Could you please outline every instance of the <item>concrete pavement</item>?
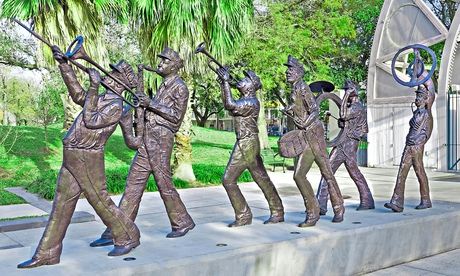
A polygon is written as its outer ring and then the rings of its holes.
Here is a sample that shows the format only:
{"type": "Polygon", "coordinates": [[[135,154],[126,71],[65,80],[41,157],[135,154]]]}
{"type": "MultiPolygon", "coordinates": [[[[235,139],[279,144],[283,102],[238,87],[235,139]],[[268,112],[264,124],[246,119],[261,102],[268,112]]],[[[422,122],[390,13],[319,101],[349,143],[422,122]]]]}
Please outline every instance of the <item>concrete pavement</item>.
{"type": "MultiPolygon", "coordinates": [[[[262,222],[269,216],[268,207],[261,192],[253,182],[241,186],[255,217],[252,225],[235,229],[226,228],[226,224],[233,220],[233,211],[222,186],[182,190],[178,191],[198,226],[182,239],[168,239],[164,237],[170,230],[159,193],[145,193],[136,223],[142,231],[141,245],[129,255],[135,261],[124,261],[123,257],[113,258],[105,256],[111,247],[91,248],[87,245],[103,231],[104,226],[97,217],[97,221],[71,225],[64,241],[64,249],[60,264],[24,271],[17,270],[16,265],[32,255],[44,228],[0,233],[0,265],[5,275],[25,275],[30,274],[59,275],[64,273],[74,275],[89,273],[108,274],[115,273],[161,275],[309,275],[339,275],[360,274],[407,262],[460,247],[460,176],[436,172],[429,172],[434,208],[418,211],[413,209],[418,203],[418,183],[412,171],[408,179],[406,191],[408,199],[405,212],[401,214],[395,214],[383,208],[383,203],[390,198],[397,170],[387,169],[362,168],[376,198],[377,210],[358,212],[354,210],[358,204],[358,194],[356,188],[344,169],[337,171],[337,180],[342,189],[342,193],[352,198],[346,200],[345,222],[338,224],[331,223],[331,210],[314,228],[299,228],[295,225],[305,219],[304,207],[299,193],[292,179],[292,172],[278,172],[270,174],[281,195],[286,211],[286,222],[276,225],[263,225],[262,222]]],[[[382,273],[409,275],[418,267],[406,264],[375,272],[382,273]]],[[[94,212],[85,199],[81,199],[76,207],[78,211],[94,212]]],[[[315,168],[308,177],[315,188],[320,178],[319,171],[315,168]]],[[[118,202],[120,195],[113,199],[118,202]]]]}

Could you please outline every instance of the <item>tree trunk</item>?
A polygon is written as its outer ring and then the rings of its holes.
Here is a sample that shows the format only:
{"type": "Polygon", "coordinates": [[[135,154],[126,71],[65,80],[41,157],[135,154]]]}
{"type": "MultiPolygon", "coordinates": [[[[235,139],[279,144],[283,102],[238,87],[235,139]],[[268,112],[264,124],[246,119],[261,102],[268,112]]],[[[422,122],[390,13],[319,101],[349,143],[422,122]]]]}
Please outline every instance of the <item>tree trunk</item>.
{"type": "Polygon", "coordinates": [[[173,165],[174,177],[183,180],[191,182],[196,180],[193,170],[192,165],[192,147],[191,143],[192,125],[192,110],[191,106],[192,100],[190,96],[188,103],[187,110],[184,119],[179,130],[175,136],[175,145],[174,160],[173,165]]]}
{"type": "Polygon", "coordinates": [[[82,108],[78,105],[73,102],[71,98],[68,94],[61,94],[61,99],[63,103],[64,111],[64,124],[63,126],[64,130],[68,130],[70,128],[74,121],[77,115],[81,112],[82,108]]]}
{"type": "Polygon", "coordinates": [[[261,149],[266,149],[270,147],[268,137],[267,125],[265,115],[265,111],[263,97],[263,93],[260,89],[257,93],[258,98],[260,102],[260,109],[258,123],[259,134],[259,138],[261,149]]]}

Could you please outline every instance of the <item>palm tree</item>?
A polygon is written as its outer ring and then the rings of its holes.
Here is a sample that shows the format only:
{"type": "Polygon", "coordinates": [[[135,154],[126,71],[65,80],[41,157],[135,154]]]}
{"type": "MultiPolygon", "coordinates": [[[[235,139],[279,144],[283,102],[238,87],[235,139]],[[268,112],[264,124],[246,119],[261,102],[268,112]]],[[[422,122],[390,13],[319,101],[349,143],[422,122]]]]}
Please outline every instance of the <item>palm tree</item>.
{"type": "MultiPolygon", "coordinates": [[[[194,75],[203,74],[207,71],[207,62],[205,58],[194,55],[195,48],[200,42],[205,41],[211,53],[219,60],[226,62],[228,58],[238,47],[250,27],[253,16],[253,5],[252,0],[190,0],[186,1],[178,0],[133,0],[131,4],[131,18],[135,29],[139,29],[139,41],[144,57],[154,64],[156,60],[156,55],[166,46],[178,50],[185,62],[185,77],[189,85],[193,85],[191,80],[194,75]]],[[[190,181],[195,179],[192,167],[191,126],[192,117],[191,102],[189,102],[188,110],[180,130],[176,135],[175,166],[175,177],[190,181]]]]}
{"type": "MultiPolygon", "coordinates": [[[[119,10],[125,10],[125,1],[107,0],[97,0],[93,1],[87,0],[3,0],[2,7],[2,17],[15,18],[29,21],[32,27],[47,40],[54,44],[62,47],[68,45],[78,34],[84,34],[85,40],[85,49],[89,55],[100,64],[107,65],[108,61],[107,51],[104,45],[101,34],[104,26],[103,15],[119,10]]],[[[66,94],[62,94],[63,102],[65,109],[65,122],[64,129],[69,127],[80,110],[71,100],[66,94]]],[[[52,56],[51,50],[46,46],[41,48],[41,65],[47,67],[55,67],[55,62],[52,56]]]]}

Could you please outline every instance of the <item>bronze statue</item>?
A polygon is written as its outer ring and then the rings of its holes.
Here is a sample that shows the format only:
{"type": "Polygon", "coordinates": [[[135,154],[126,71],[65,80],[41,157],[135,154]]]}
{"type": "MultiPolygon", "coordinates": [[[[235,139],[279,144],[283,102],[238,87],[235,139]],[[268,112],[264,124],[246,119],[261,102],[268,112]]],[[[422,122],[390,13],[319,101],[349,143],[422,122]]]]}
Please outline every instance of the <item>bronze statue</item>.
{"type": "Polygon", "coordinates": [[[432,207],[429,191],[428,179],[424,167],[423,162],[424,146],[431,136],[433,128],[433,117],[431,109],[435,99],[435,89],[434,84],[431,78],[433,75],[437,65],[437,60],[434,51],[424,45],[417,44],[407,46],[399,50],[392,60],[392,73],[396,81],[402,85],[409,87],[417,87],[415,102],[416,110],[413,110],[413,115],[409,123],[410,127],[408,135],[406,137],[406,143],[401,160],[393,195],[390,202],[383,205],[395,212],[402,212],[404,208],[404,197],[405,183],[409,171],[412,165],[419,182],[421,199],[420,204],[415,207],[415,209],[424,209],[432,207]],[[396,73],[396,63],[400,54],[408,50],[413,48],[415,57],[407,70],[411,81],[405,82],[398,77],[396,73]],[[424,70],[425,66],[420,54],[420,50],[425,50],[431,57],[433,63],[431,67],[430,71],[424,70]]]}
{"type": "MultiPolygon", "coordinates": [[[[365,178],[360,171],[357,164],[357,153],[359,142],[363,135],[368,132],[366,108],[359,102],[358,93],[358,88],[352,81],[347,80],[343,89],[345,89],[345,95],[340,108],[339,127],[346,130],[345,136],[338,145],[333,148],[329,156],[332,170],[335,173],[340,166],[344,163],[347,170],[357,187],[360,195],[360,203],[357,210],[366,210],[375,208],[374,200],[365,178]]],[[[319,185],[317,195],[320,207],[320,215],[326,214],[327,210],[328,190],[326,180],[322,178],[319,185]]]]}
{"type": "MultiPolygon", "coordinates": [[[[153,100],[144,94],[138,94],[140,105],[145,108],[145,127],[142,140],[139,145],[135,156],[132,162],[126,182],[126,188],[119,205],[120,209],[134,221],[137,215],[142,195],[145,189],[149,176],[153,174],[173,230],[165,237],[170,238],[181,237],[195,227],[194,223],[173,184],[170,162],[174,141],[174,135],[179,129],[186,111],[189,94],[187,86],[178,74],[179,70],[183,67],[183,62],[178,53],[171,49],[166,47],[159,56],[160,62],[155,72],[164,78],[153,100]]],[[[93,247],[113,244],[113,230],[109,226],[100,237],[89,245],[93,247]]],[[[129,140],[124,131],[125,139],[129,140]]],[[[129,125],[123,128],[131,129],[129,125]]]]}
{"type": "Polygon", "coordinates": [[[230,83],[232,78],[226,68],[220,67],[217,71],[220,81],[224,106],[233,115],[237,140],[234,147],[223,177],[223,185],[228,195],[235,212],[235,221],[227,225],[230,227],[235,227],[252,224],[252,213],[242,193],[237,184],[237,180],[244,170],[248,169],[256,183],[261,189],[265,197],[268,202],[271,215],[263,224],[284,222],[284,210],[281,199],[274,185],[270,179],[267,173],[260,155],[260,144],[258,134],[258,127],[257,123],[260,107],[260,103],[256,96],[256,91],[261,89],[262,85],[258,76],[252,70],[245,71],[245,78],[236,82],[236,87],[241,95],[240,99],[236,100],[232,97],[230,83]]]}
{"type": "Polygon", "coordinates": [[[305,139],[304,146],[298,158],[294,174],[294,179],[303,197],[307,211],[307,216],[305,221],[299,224],[299,227],[305,227],[314,226],[320,217],[320,211],[319,204],[311,185],[307,179],[306,176],[314,161],[318,166],[324,179],[326,180],[334,212],[334,217],[332,222],[341,222],[345,211],[342,196],[332,170],[328,157],[326,149],[326,144],[323,125],[319,119],[319,110],[314,96],[309,87],[303,80],[305,72],[302,64],[296,59],[289,55],[288,61],[285,65],[288,67],[286,74],[287,81],[292,87],[292,92],[290,96],[291,104],[285,108],[284,113],[293,118],[297,128],[303,131],[303,139],[305,139]]]}
{"type": "MultiPolygon", "coordinates": [[[[59,69],[73,101],[83,107],[83,110],[78,116],[69,130],[63,140],[64,149],[63,156],[63,163],[59,175],[53,206],[47,226],[33,258],[18,265],[18,268],[30,268],[45,265],[51,265],[59,263],[62,250],[62,242],[81,192],[93,207],[104,223],[113,230],[115,248],[109,252],[109,256],[116,256],[126,254],[139,245],[140,234],[138,229],[129,217],[114,204],[106,190],[106,181],[104,167],[104,146],[107,140],[115,130],[122,114],[122,98],[118,95],[126,89],[107,75],[101,80],[99,73],[93,69],[88,69],[90,80],[89,90],[85,91],[79,83],[71,66],[67,63],[67,59],[57,47],[53,47],[54,58],[59,62],[59,69]],[[98,89],[102,80],[107,87],[107,92],[98,96],[98,89]]],[[[123,61],[111,66],[113,70],[110,75],[122,80],[129,87],[136,87],[137,80],[130,65],[123,61]]]]}
{"type": "MultiPolygon", "coordinates": [[[[433,81],[431,79],[423,84],[418,86],[416,93],[415,105],[417,106],[409,123],[410,127],[409,132],[406,138],[406,145],[404,149],[392,198],[390,202],[383,205],[395,212],[402,212],[404,208],[404,198],[405,182],[409,171],[412,165],[419,182],[421,199],[419,205],[414,208],[421,209],[431,208],[432,204],[430,199],[428,179],[424,167],[423,162],[424,146],[429,139],[431,135],[433,127],[433,118],[431,108],[435,99],[435,93],[433,81]]],[[[426,76],[426,72],[422,75],[426,76]]]]}

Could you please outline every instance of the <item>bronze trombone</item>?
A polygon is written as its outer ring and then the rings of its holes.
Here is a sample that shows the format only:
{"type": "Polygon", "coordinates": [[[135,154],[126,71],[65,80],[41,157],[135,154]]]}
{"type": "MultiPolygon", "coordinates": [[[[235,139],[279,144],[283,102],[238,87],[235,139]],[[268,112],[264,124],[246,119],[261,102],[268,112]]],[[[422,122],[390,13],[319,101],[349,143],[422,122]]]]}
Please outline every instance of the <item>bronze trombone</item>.
{"type": "MultiPolygon", "coordinates": [[[[218,71],[216,71],[220,68],[225,68],[222,64],[215,59],[206,49],[206,44],[207,43],[203,42],[199,44],[195,50],[195,54],[201,53],[205,55],[209,58],[208,65],[209,68],[217,74],[218,74],[218,71]],[[217,67],[217,68],[211,65],[213,62],[217,67]]],[[[231,75],[230,76],[230,83],[234,86],[237,80],[231,75]]]]}
{"type": "MultiPolygon", "coordinates": [[[[135,100],[132,102],[128,101],[126,98],[114,91],[103,81],[100,82],[105,88],[110,90],[114,93],[121,97],[127,104],[135,108],[139,107],[139,98],[131,88],[122,81],[112,75],[88,56],[83,48],[83,44],[84,40],[82,36],[78,36],[69,46],[64,56],[71,63],[84,72],[88,73],[88,68],[84,66],[76,61],[78,59],[84,60],[94,66],[102,72],[107,76],[111,78],[116,82],[121,85],[131,94],[135,100]]],[[[44,43],[51,48],[54,46],[52,45],[38,34],[25,25],[21,22],[16,19],[12,20],[25,29],[38,39],[44,43]]]]}

